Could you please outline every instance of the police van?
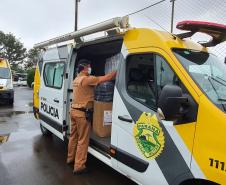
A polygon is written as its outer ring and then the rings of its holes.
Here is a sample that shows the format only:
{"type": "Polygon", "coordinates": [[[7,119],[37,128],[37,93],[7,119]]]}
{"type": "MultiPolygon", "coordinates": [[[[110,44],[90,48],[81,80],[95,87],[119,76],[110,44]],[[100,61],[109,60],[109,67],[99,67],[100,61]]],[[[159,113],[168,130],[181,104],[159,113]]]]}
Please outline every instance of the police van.
{"type": "Polygon", "coordinates": [[[117,75],[114,89],[111,136],[106,138],[96,137],[91,133],[90,138],[89,153],[106,164],[139,184],[150,185],[160,185],[169,184],[173,185],[226,184],[226,78],[226,67],[215,55],[208,52],[208,48],[224,41],[226,37],[226,26],[212,23],[188,21],[178,23],[177,28],[187,32],[176,35],[152,29],[138,28],[130,28],[127,17],[122,18],[116,18],[43,42],[35,45],[36,48],[43,48],[36,70],[34,90],[34,113],[36,118],[40,120],[40,126],[44,136],[52,133],[61,139],[66,140],[70,133],[70,105],[72,101],[72,82],[76,75],[76,67],[80,59],[86,59],[91,60],[92,74],[96,76],[104,75],[104,67],[107,58],[117,55],[121,55],[117,71],[117,75]],[[200,44],[187,39],[197,32],[209,34],[213,38],[209,42],[200,44]],[[85,41],[82,37],[105,30],[105,36],[85,41]],[[71,39],[76,43],[63,45],[63,43],[71,39]]]}
{"type": "Polygon", "coordinates": [[[9,103],[11,105],[13,105],[14,101],[14,91],[13,87],[12,74],[9,62],[6,59],[0,58],[0,99],[1,101],[5,101],[9,103]]]}

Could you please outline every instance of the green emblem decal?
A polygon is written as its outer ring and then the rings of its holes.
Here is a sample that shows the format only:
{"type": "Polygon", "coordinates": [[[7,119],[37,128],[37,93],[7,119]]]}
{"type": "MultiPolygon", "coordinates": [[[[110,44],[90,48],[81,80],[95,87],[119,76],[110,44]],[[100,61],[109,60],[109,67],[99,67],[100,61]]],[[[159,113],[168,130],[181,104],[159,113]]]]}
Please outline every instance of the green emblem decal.
{"type": "Polygon", "coordinates": [[[162,129],[159,124],[156,115],[153,115],[153,116],[149,113],[142,113],[142,114],[139,119],[134,126],[133,133],[134,131],[134,135],[136,142],[136,143],[139,149],[142,153],[145,158],[149,159],[153,159],[157,157],[162,151],[164,146],[164,137],[162,129]]]}

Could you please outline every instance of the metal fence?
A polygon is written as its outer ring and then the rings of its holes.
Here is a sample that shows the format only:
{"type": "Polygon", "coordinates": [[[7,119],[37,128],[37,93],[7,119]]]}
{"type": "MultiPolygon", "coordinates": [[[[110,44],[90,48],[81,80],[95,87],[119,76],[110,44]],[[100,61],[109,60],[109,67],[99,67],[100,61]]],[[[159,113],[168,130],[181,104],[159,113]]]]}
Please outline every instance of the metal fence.
{"type": "MultiPolygon", "coordinates": [[[[191,20],[204,21],[215,22],[221,24],[226,24],[226,0],[189,0],[191,1],[185,0],[171,0],[159,1],[155,6],[156,0],[151,0],[150,3],[154,5],[149,8],[141,11],[130,15],[130,22],[137,27],[151,27],[156,29],[163,30],[171,31],[171,27],[173,24],[173,33],[179,33],[180,31],[175,28],[177,22],[185,20],[191,20]],[[173,6],[173,2],[174,4],[174,9],[173,6]]],[[[210,48],[210,51],[219,56],[222,61],[226,58],[226,41],[214,47],[210,48]]],[[[203,34],[199,34],[192,37],[193,40],[200,41],[206,41],[210,38],[203,34]]]]}

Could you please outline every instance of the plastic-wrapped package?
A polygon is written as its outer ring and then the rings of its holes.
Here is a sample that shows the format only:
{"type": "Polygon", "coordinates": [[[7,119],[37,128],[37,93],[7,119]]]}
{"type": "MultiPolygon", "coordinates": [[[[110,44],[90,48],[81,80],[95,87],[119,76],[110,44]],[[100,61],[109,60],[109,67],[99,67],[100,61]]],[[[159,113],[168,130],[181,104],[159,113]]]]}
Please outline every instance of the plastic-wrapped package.
{"type": "Polygon", "coordinates": [[[114,89],[115,83],[114,81],[107,81],[109,82],[105,82],[100,84],[95,87],[94,94],[94,98],[96,101],[105,102],[112,102],[113,100],[114,89]]]}
{"type": "Polygon", "coordinates": [[[112,71],[116,71],[118,66],[119,62],[123,60],[123,57],[121,53],[117,54],[111,57],[106,59],[105,68],[105,74],[112,72],[112,71]]]}

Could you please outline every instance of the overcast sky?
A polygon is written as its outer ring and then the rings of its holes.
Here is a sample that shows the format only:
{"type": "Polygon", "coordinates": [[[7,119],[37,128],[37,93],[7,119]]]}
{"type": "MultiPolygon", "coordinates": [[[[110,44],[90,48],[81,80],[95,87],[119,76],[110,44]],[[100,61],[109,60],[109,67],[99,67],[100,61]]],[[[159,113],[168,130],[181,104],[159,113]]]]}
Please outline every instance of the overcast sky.
{"type": "MultiPolygon", "coordinates": [[[[11,32],[23,42],[26,47],[31,48],[36,43],[73,31],[74,27],[74,4],[75,0],[0,0],[0,30],[6,32],[11,32]]],[[[156,2],[159,0],[81,0],[79,7],[79,28],[91,25],[108,19],[113,17],[122,16],[156,2]]],[[[226,0],[214,0],[216,1],[208,0],[176,0],[175,5],[175,22],[188,19],[199,20],[212,21],[226,24],[226,0]]],[[[170,0],[168,0],[159,5],[129,18],[132,26],[141,27],[152,27],[160,29],[161,28],[149,20],[152,19],[163,27],[168,30],[170,29],[171,5],[170,0]]]]}

